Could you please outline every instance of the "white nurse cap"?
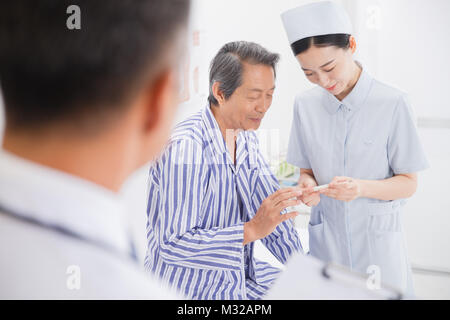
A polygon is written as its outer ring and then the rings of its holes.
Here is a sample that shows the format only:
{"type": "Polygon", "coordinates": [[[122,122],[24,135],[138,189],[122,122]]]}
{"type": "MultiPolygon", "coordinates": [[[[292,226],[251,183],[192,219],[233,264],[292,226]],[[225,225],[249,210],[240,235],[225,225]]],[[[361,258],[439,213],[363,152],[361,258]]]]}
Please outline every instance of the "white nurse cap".
{"type": "Polygon", "coordinates": [[[281,18],[288,37],[289,42],[291,45],[302,39],[314,36],[333,34],[352,34],[352,25],[349,17],[343,7],[331,1],[322,1],[320,2],[315,2],[297,7],[289,10],[281,14],[281,18]]]}

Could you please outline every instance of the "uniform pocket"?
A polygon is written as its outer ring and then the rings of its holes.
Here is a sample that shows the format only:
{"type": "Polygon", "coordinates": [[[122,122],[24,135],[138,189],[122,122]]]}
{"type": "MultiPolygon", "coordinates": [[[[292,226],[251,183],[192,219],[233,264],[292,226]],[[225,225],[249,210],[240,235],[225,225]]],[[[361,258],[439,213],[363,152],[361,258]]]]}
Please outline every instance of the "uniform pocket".
{"type": "Polygon", "coordinates": [[[389,202],[371,203],[368,204],[368,230],[374,232],[401,232],[400,215],[399,206],[398,202],[388,201],[389,202]]]}
{"type": "Polygon", "coordinates": [[[387,141],[382,133],[376,136],[372,134],[368,135],[367,133],[362,132],[360,137],[355,137],[351,142],[348,148],[348,161],[359,167],[361,164],[361,159],[364,159],[364,168],[374,168],[369,172],[365,173],[367,179],[380,179],[381,177],[388,168],[387,141]]]}
{"type": "Polygon", "coordinates": [[[379,267],[381,279],[381,282],[389,284],[399,289],[404,290],[406,286],[406,279],[408,267],[403,236],[400,221],[400,213],[398,204],[394,201],[379,203],[369,203],[368,212],[368,238],[370,254],[370,264],[379,267]]]}
{"type": "Polygon", "coordinates": [[[325,252],[326,248],[324,248],[324,222],[322,212],[318,211],[314,217],[312,216],[310,221],[308,225],[309,241],[309,253],[313,256],[317,258],[326,261],[326,256],[325,252]]]}

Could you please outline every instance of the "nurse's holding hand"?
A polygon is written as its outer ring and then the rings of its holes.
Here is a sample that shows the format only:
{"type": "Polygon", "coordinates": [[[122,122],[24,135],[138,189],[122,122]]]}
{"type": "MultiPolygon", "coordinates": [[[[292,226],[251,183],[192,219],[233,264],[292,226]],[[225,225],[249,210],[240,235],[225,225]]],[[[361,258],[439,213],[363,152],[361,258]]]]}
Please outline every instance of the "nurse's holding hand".
{"type": "Polygon", "coordinates": [[[299,185],[304,194],[297,198],[310,207],[317,206],[320,201],[320,194],[323,194],[334,199],[344,201],[351,201],[361,196],[361,181],[353,179],[349,177],[334,177],[331,183],[329,183],[327,188],[322,189],[318,191],[314,191],[314,187],[318,184],[310,173],[303,169],[303,172],[299,180],[299,185]]]}
{"type": "Polygon", "coordinates": [[[394,200],[403,198],[407,198],[413,195],[417,187],[417,174],[398,174],[391,178],[380,180],[369,180],[353,179],[349,177],[334,177],[328,188],[316,192],[313,196],[317,196],[317,193],[326,195],[337,200],[346,201],[351,201],[361,197],[363,197],[384,200],[394,200]]]}
{"type": "Polygon", "coordinates": [[[364,274],[368,273],[378,281],[391,285],[409,294],[413,295],[413,285],[402,225],[403,205],[406,199],[413,195],[417,186],[417,172],[427,168],[428,164],[419,139],[412,110],[406,94],[371,77],[353,55],[356,50],[356,41],[352,34],[351,22],[344,9],[334,2],[325,1],[312,3],[286,11],[281,16],[292,49],[305,75],[316,87],[298,94],[295,100],[293,117],[287,157],[288,162],[300,168],[299,185],[304,193],[298,198],[312,208],[310,222],[308,227],[310,254],[324,261],[333,261],[364,274]],[[315,187],[329,184],[315,191],[315,187]]]}
{"type": "Polygon", "coordinates": [[[318,185],[314,177],[313,173],[311,169],[307,169],[301,168],[300,172],[300,176],[299,180],[298,185],[301,189],[303,194],[297,198],[305,204],[310,207],[315,206],[320,202],[320,192],[318,191],[316,192],[312,189],[318,185]]]}

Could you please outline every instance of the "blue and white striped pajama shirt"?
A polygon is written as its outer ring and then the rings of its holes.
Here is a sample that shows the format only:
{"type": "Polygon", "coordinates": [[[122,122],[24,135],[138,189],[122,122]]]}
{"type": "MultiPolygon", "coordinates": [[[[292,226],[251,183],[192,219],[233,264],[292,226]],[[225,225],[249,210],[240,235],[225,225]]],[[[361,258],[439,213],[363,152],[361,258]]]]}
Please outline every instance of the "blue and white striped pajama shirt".
{"type": "MultiPolygon", "coordinates": [[[[181,123],[176,127],[167,147],[158,160],[152,164],[149,172],[148,217],[147,230],[148,248],[145,264],[146,270],[155,274],[171,285],[176,287],[190,299],[258,299],[264,295],[279,272],[277,268],[254,258],[254,242],[243,246],[243,225],[253,217],[265,198],[279,189],[279,185],[259,151],[257,137],[253,131],[243,131],[238,135],[236,143],[236,165],[232,161],[219,127],[209,107],[207,107],[181,123]]],[[[293,226],[292,221],[288,220],[277,227],[274,232],[260,241],[284,264],[293,252],[302,250],[299,238],[293,226]]]]}

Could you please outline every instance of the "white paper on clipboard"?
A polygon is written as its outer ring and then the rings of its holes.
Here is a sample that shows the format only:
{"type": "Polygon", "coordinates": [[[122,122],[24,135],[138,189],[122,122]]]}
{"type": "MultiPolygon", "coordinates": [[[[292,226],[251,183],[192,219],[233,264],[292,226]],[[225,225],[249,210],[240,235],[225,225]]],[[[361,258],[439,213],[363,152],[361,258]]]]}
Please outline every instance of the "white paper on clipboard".
{"type": "Polygon", "coordinates": [[[394,290],[371,290],[365,287],[363,278],[359,274],[353,273],[349,270],[337,269],[330,268],[321,261],[311,256],[298,253],[292,257],[286,266],[286,268],[275,281],[272,287],[264,298],[267,299],[300,300],[304,299],[343,300],[349,299],[356,300],[373,300],[396,299],[402,298],[400,293],[394,290]],[[328,270],[329,275],[324,274],[324,270],[328,270]]]}

